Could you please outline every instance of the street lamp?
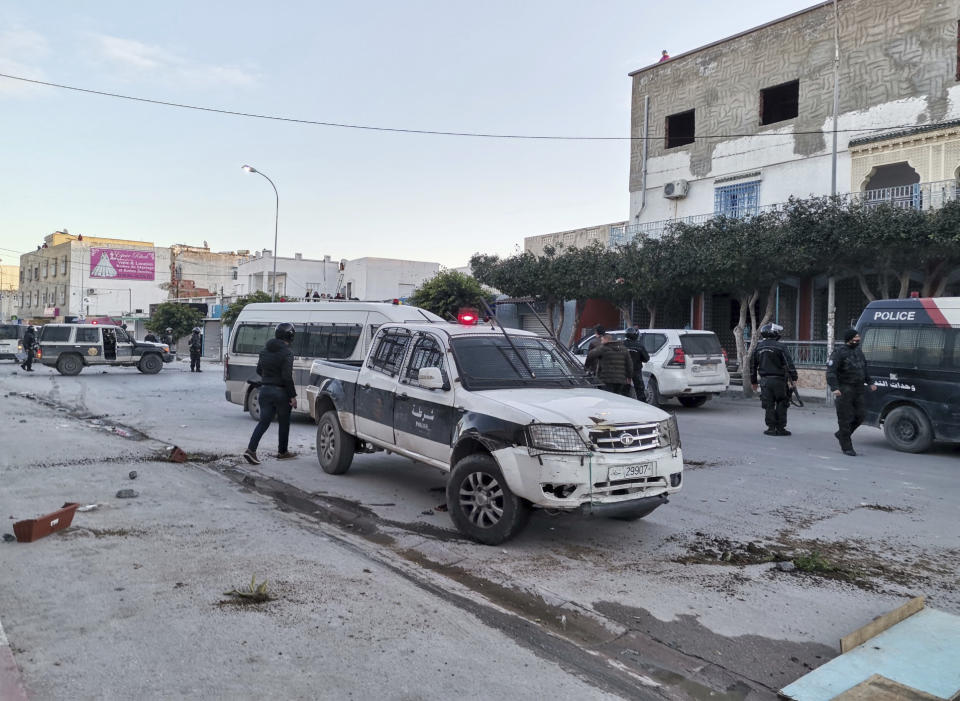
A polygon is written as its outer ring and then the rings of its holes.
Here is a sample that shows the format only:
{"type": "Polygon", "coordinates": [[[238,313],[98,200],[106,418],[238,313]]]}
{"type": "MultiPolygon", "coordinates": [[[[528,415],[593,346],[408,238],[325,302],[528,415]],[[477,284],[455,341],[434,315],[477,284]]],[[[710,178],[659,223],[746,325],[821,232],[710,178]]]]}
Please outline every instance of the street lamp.
{"type": "Polygon", "coordinates": [[[275,185],[269,177],[260,171],[249,165],[243,165],[241,169],[247,172],[259,174],[265,178],[270,183],[274,190],[276,198],[275,231],[275,235],[273,251],[273,268],[272,291],[273,302],[275,302],[277,297],[276,290],[276,276],[277,244],[278,221],[279,211],[279,196],[275,185]]]}

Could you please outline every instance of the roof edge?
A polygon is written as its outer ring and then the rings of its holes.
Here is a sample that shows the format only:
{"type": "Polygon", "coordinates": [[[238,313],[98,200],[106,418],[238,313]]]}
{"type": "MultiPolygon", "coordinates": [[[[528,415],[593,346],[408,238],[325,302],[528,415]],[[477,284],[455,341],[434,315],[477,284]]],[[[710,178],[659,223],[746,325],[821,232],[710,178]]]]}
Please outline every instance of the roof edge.
{"type": "Polygon", "coordinates": [[[802,15],[833,4],[833,0],[825,0],[813,6],[803,9],[782,17],[704,45],[671,57],[668,61],[654,63],[630,72],[627,76],[632,77],[657,67],[664,63],[669,63],[680,58],[686,57],[724,43],[750,34],[802,15]]]}

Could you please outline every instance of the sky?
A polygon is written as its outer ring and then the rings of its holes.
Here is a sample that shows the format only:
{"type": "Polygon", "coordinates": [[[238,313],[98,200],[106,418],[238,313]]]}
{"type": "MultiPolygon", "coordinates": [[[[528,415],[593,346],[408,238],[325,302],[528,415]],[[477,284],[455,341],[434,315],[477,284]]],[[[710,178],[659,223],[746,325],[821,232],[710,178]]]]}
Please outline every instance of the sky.
{"type": "MultiPolygon", "coordinates": [[[[0,257],[8,264],[56,230],[169,244],[209,244],[214,251],[273,249],[275,197],[268,181],[240,169],[248,163],[272,178],[279,193],[279,256],[353,258],[368,256],[434,261],[449,267],[464,266],[474,252],[510,255],[530,236],[624,220],[628,215],[629,142],[493,139],[379,132],[238,117],[116,99],[0,78],[0,257]]],[[[484,3],[444,0],[324,2],[168,1],[163,3],[0,0],[0,73],[95,90],[190,105],[309,120],[412,129],[510,134],[629,137],[631,81],[627,73],[657,61],[663,48],[676,55],[812,5],[812,0],[688,0],[684,3],[607,0],[488,0],[484,3]]]]}

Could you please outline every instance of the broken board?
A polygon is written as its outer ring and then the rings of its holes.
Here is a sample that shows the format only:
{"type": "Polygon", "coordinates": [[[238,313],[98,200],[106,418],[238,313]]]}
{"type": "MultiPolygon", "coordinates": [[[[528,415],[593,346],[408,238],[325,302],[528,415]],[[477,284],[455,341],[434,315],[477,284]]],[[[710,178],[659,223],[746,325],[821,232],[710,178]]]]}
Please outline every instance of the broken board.
{"type": "Polygon", "coordinates": [[[953,699],[960,690],[960,617],[933,609],[923,609],[809,673],[781,690],[784,697],[798,701],[828,701],[866,681],[874,675],[879,675],[899,684],[940,699],[953,699]]]}

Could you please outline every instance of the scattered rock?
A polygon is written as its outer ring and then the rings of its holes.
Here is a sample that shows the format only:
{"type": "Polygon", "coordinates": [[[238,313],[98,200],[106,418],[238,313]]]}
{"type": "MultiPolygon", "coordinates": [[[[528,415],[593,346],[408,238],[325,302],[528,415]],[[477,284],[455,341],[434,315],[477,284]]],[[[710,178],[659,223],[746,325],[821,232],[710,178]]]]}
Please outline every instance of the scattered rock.
{"type": "Polygon", "coordinates": [[[135,490],[131,489],[120,489],[116,494],[116,498],[127,499],[137,498],[138,494],[135,490]]]}
{"type": "Polygon", "coordinates": [[[97,504],[90,504],[86,505],[80,506],[75,511],[82,512],[88,512],[97,509],[99,505],[97,504]]]}
{"type": "Polygon", "coordinates": [[[427,510],[421,511],[421,515],[433,515],[433,510],[429,509],[427,510]]]}
{"type": "Polygon", "coordinates": [[[26,419],[23,419],[19,420],[19,423],[27,423],[27,421],[26,419]]]}
{"type": "Polygon", "coordinates": [[[3,538],[4,542],[13,542],[17,539],[16,538],[13,534],[8,533],[4,533],[3,538]]]}
{"type": "Polygon", "coordinates": [[[796,565],[791,561],[785,561],[783,562],[778,562],[776,566],[778,570],[785,572],[791,572],[796,570],[796,565]]]}
{"type": "Polygon", "coordinates": [[[446,512],[448,511],[448,507],[446,503],[442,503],[434,507],[434,510],[438,512],[446,512]]]}
{"type": "Polygon", "coordinates": [[[136,470],[133,470],[128,473],[128,476],[130,480],[134,480],[137,478],[138,474],[136,470]]]}

